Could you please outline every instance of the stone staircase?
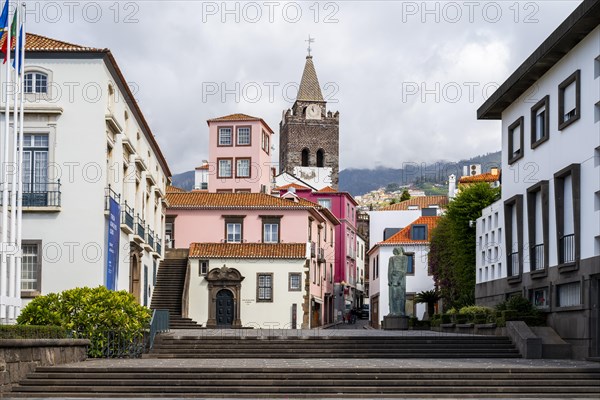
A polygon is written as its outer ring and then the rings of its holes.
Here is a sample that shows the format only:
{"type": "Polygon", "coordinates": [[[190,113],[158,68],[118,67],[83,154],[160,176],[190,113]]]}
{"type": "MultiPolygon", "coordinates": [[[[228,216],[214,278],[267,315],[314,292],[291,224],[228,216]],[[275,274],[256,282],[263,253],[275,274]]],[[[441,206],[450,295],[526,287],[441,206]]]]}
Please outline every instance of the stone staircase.
{"type": "Polygon", "coordinates": [[[353,366],[321,365],[314,367],[308,363],[304,366],[269,365],[260,367],[244,365],[241,361],[237,367],[191,366],[181,367],[181,360],[162,360],[165,364],[134,367],[40,367],[10,393],[10,397],[77,398],[129,398],[191,397],[199,398],[444,398],[600,398],[600,368],[554,367],[550,368],[523,365],[519,367],[498,367],[477,363],[468,367],[429,367],[423,366],[379,367],[373,362],[363,365],[359,363],[353,366]]]}
{"type": "Polygon", "coordinates": [[[170,329],[197,329],[202,327],[191,319],[182,317],[182,296],[184,288],[188,260],[187,256],[183,256],[176,250],[168,250],[166,257],[160,264],[157,275],[157,280],[152,297],[151,304],[151,309],[164,309],[169,310],[170,322],[170,329]]]}
{"type": "Polygon", "coordinates": [[[212,358],[240,358],[249,359],[253,358],[268,359],[280,358],[291,359],[326,358],[330,359],[351,358],[359,359],[372,358],[446,358],[460,359],[469,358],[521,358],[519,352],[507,337],[484,336],[367,336],[277,337],[257,337],[253,336],[233,337],[210,337],[159,335],[155,340],[153,349],[145,358],[169,358],[174,359],[197,358],[203,359],[212,358]]]}

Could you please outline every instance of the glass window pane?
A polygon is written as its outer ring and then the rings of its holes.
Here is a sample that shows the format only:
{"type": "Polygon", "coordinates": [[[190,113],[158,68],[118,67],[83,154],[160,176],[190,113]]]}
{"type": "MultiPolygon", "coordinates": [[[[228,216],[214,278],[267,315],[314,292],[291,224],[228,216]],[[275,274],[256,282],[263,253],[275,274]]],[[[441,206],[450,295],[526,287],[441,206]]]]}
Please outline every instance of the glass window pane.
{"type": "Polygon", "coordinates": [[[251,132],[250,128],[238,128],[238,139],[237,144],[240,145],[249,145],[250,143],[250,132],[251,132]]]}

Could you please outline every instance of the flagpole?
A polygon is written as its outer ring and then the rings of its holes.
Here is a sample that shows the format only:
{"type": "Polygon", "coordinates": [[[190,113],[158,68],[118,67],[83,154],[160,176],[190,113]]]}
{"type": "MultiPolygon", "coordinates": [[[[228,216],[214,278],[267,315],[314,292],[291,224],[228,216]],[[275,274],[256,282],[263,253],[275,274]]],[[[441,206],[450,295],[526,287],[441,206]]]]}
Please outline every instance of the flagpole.
{"type": "MultiPolygon", "coordinates": [[[[10,110],[8,89],[10,81],[10,51],[12,43],[10,22],[9,21],[6,38],[7,50],[6,58],[5,91],[5,125],[3,141],[3,153],[2,162],[0,168],[2,187],[1,227],[0,246],[0,296],[7,297],[7,273],[6,244],[8,237],[8,186],[6,180],[5,167],[8,161],[9,153],[8,148],[10,124],[9,122],[10,114],[10,110]]],[[[0,308],[0,319],[6,320],[6,305],[2,304],[0,308]]],[[[10,10],[10,0],[6,0],[9,4],[10,10]]]]}
{"type": "MultiPolygon", "coordinates": [[[[22,167],[23,153],[24,131],[24,70],[26,35],[26,3],[22,2],[22,12],[21,16],[22,20],[22,31],[21,50],[19,54],[20,59],[19,66],[19,73],[21,74],[20,103],[20,115],[18,139],[17,174],[18,189],[17,192],[17,216],[16,239],[17,252],[16,261],[16,282],[17,298],[20,298],[22,271],[22,194],[23,190],[22,167]]],[[[20,305],[16,311],[17,316],[20,312],[20,305]]]]}
{"type": "MultiPolygon", "coordinates": [[[[17,144],[18,122],[18,103],[20,82],[19,69],[19,52],[20,48],[19,37],[19,29],[20,21],[19,4],[17,3],[15,9],[15,13],[17,13],[17,26],[15,39],[14,80],[13,113],[13,124],[11,148],[12,152],[10,160],[13,167],[11,170],[10,215],[10,230],[9,234],[10,252],[8,257],[9,297],[16,298],[16,271],[15,266],[16,218],[17,214],[16,205],[16,194],[17,184],[16,179],[17,144]]],[[[15,318],[15,306],[10,306],[8,316],[11,320],[15,318]]]]}

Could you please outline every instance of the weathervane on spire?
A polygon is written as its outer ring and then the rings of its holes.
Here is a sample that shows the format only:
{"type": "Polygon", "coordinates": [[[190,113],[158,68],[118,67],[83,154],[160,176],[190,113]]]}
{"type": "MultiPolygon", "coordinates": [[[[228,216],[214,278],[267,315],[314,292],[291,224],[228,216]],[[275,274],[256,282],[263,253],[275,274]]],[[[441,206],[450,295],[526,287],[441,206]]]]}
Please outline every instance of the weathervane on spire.
{"type": "Polygon", "coordinates": [[[309,58],[311,55],[311,43],[314,43],[315,41],[315,39],[310,37],[310,33],[307,40],[304,41],[308,42],[308,47],[307,49],[309,58]]]}

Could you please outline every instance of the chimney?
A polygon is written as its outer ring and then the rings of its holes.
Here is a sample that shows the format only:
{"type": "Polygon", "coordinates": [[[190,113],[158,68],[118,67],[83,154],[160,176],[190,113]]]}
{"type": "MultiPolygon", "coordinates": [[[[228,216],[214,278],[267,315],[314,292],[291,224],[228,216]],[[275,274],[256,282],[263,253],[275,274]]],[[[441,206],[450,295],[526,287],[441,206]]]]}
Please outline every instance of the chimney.
{"type": "Polygon", "coordinates": [[[499,169],[496,167],[492,167],[490,171],[493,176],[497,176],[499,173],[499,169]]]}
{"type": "Polygon", "coordinates": [[[448,197],[451,199],[455,197],[456,191],[456,178],[454,174],[451,174],[449,177],[449,182],[448,197]]]}

